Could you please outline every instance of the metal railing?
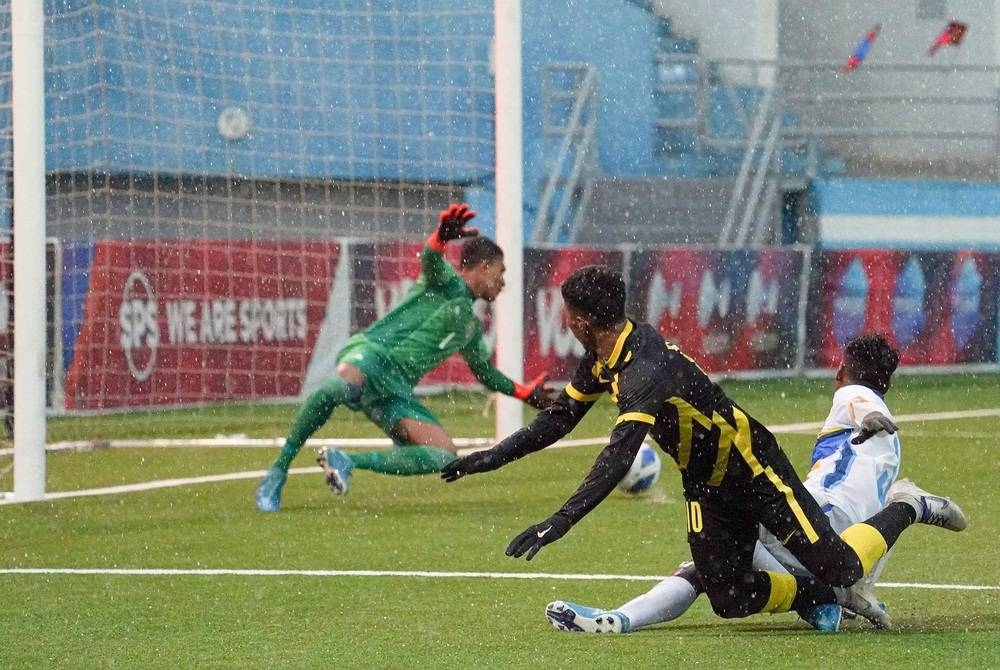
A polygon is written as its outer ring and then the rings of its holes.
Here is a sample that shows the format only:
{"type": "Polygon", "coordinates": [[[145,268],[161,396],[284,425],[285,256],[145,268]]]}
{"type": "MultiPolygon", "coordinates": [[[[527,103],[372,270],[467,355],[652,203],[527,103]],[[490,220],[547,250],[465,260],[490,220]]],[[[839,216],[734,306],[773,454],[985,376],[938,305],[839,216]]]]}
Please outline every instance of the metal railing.
{"type": "Polygon", "coordinates": [[[597,71],[591,64],[549,64],[545,70],[543,82],[543,149],[545,160],[545,175],[532,235],[532,243],[572,242],[592,193],[593,177],[598,173],[596,149],[597,113],[597,71]]]}
{"type": "Polygon", "coordinates": [[[775,151],[781,130],[781,115],[772,89],[767,89],[757,110],[734,186],[731,193],[727,211],[718,240],[720,246],[745,246],[753,226],[755,243],[764,241],[765,233],[772,219],[770,214],[777,191],[774,175],[780,173],[780,166],[775,166],[776,161],[780,162],[780,152],[775,151]],[[734,227],[738,217],[740,226],[734,227]],[[761,197],[766,191],[767,197],[761,197]]]}
{"type": "Polygon", "coordinates": [[[840,173],[857,176],[1000,181],[1000,67],[989,65],[957,65],[866,63],[856,71],[844,72],[830,62],[761,61],[745,59],[706,60],[696,54],[663,54],[657,57],[658,67],[683,68],[697,76],[657,86],[658,94],[686,96],[688,115],[657,119],[657,127],[692,133],[690,151],[698,156],[709,152],[740,156],[739,168],[719,238],[720,245],[767,241],[779,219],[778,195],[784,190],[802,188],[807,180],[828,173],[827,165],[837,165],[840,173]],[[721,117],[730,121],[722,130],[713,123],[721,117]]]}

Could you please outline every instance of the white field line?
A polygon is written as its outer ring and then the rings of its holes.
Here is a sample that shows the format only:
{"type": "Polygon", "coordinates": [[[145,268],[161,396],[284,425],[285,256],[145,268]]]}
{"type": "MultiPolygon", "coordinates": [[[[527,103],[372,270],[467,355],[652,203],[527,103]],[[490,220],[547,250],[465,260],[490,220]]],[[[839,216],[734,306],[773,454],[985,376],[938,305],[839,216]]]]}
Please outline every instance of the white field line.
{"type": "MultiPolygon", "coordinates": [[[[109,495],[218,482],[261,478],[267,471],[261,470],[161,480],[133,484],[99,488],[46,493],[46,500],[109,495]]],[[[99,445],[103,447],[124,448],[168,448],[200,446],[273,446],[281,440],[272,439],[252,440],[227,437],[222,445],[217,440],[183,440],[113,441],[99,445]],[[197,444],[201,442],[213,444],[197,444]]],[[[902,415],[894,417],[897,423],[1000,416],[1000,408],[902,415]]],[[[775,433],[817,432],[823,424],[814,422],[771,425],[770,430],[775,433]]],[[[606,443],[606,438],[583,438],[561,440],[549,448],[565,448],[600,445],[606,443]]],[[[489,440],[481,438],[459,438],[454,441],[459,445],[468,445],[459,449],[459,455],[489,447],[489,440]]],[[[348,440],[323,440],[338,446],[381,446],[392,445],[389,440],[352,439],[348,440]]],[[[291,468],[288,474],[312,474],[320,472],[319,467],[291,468]]],[[[0,492],[0,505],[19,503],[11,493],[0,492]]],[[[72,443],[75,450],[80,448],[78,443],[72,443]]],[[[313,446],[315,442],[309,441],[307,446],[313,446]]]]}
{"type": "MultiPolygon", "coordinates": [[[[207,576],[271,577],[277,576],[320,577],[372,577],[445,579],[450,578],[532,580],[536,579],[576,581],[633,581],[656,582],[665,579],[665,575],[622,575],[608,574],[488,572],[394,570],[288,570],[232,569],[84,568],[1,568],[0,575],[94,575],[117,576],[207,576]]],[[[901,588],[947,590],[986,591],[1000,590],[1000,586],[992,585],[910,583],[880,582],[879,588],[901,588]]]]}
{"type": "MultiPolygon", "coordinates": [[[[195,477],[160,480],[133,484],[90,489],[56,492],[46,492],[46,500],[53,500],[80,497],[88,497],[118,494],[217,482],[251,479],[259,479],[265,475],[267,470],[257,470],[195,477]]],[[[317,466],[312,467],[296,468],[289,469],[289,474],[320,473],[321,469],[317,466]]],[[[0,493],[0,501],[0,505],[11,504],[18,502],[10,493],[0,493]]]]}
{"type": "MultiPolygon", "coordinates": [[[[46,448],[47,452],[82,451],[105,448],[227,448],[240,447],[281,448],[285,438],[250,438],[243,435],[229,435],[210,438],[176,439],[125,439],[78,441],[66,441],[49,444],[46,448]]],[[[962,419],[1000,416],[1000,408],[983,409],[900,415],[894,417],[897,423],[962,419]]],[[[337,438],[333,439],[311,439],[306,442],[308,447],[331,446],[335,447],[392,448],[393,442],[387,438],[337,438]]],[[[769,426],[773,433],[806,433],[818,431],[823,425],[819,422],[805,422],[769,426]]],[[[455,438],[454,442],[461,452],[490,446],[495,440],[489,438],[455,438]]],[[[590,446],[604,443],[606,438],[585,438],[561,441],[554,446],[590,446]]],[[[0,456],[13,456],[13,448],[0,449],[0,456]]]]}
{"type": "MultiPolygon", "coordinates": [[[[895,415],[893,420],[897,423],[950,420],[969,418],[983,418],[1000,416],[1000,408],[939,412],[923,414],[913,414],[895,415]]],[[[822,422],[805,422],[770,426],[769,429],[774,433],[796,433],[817,431],[822,428],[822,422]]]]}
{"type": "MultiPolygon", "coordinates": [[[[72,451],[87,451],[111,448],[230,448],[238,447],[281,448],[284,443],[284,438],[250,438],[243,435],[230,435],[211,438],[196,438],[178,439],[156,438],[64,441],[48,444],[45,449],[49,453],[72,451]]],[[[315,438],[307,441],[306,446],[312,448],[328,446],[343,448],[358,447],[372,449],[390,449],[394,443],[388,438],[315,438]]],[[[495,441],[491,438],[454,438],[454,443],[459,447],[487,447],[495,441]]],[[[13,448],[2,448],[0,452],[0,456],[11,456],[14,452],[13,448]]]]}

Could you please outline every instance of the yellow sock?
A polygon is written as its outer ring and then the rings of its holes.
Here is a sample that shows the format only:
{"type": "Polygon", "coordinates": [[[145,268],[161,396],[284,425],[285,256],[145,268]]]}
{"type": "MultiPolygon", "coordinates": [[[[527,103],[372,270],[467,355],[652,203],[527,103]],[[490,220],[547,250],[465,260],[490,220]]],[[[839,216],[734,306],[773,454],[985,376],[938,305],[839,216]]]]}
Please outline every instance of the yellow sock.
{"type": "Polygon", "coordinates": [[[865,523],[856,523],[844,530],[840,536],[856,553],[862,565],[864,575],[868,574],[880,558],[889,550],[885,539],[877,529],[865,523]]]}
{"type": "Polygon", "coordinates": [[[770,579],[771,585],[769,598],[761,610],[761,612],[767,612],[772,613],[789,611],[797,591],[797,580],[791,574],[767,571],[766,573],[770,579]]]}

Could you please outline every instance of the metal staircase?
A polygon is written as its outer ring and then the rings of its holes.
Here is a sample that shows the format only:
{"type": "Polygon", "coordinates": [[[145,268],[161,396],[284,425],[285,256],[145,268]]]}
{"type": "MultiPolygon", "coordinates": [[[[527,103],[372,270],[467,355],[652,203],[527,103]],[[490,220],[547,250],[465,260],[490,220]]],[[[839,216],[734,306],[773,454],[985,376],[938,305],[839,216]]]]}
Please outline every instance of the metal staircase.
{"type": "Polygon", "coordinates": [[[773,86],[765,89],[743,149],[743,156],[730,198],[725,218],[719,234],[718,245],[744,247],[748,244],[764,244],[773,242],[777,224],[780,218],[781,166],[782,109],[773,86]]]}
{"type": "Polygon", "coordinates": [[[532,233],[532,243],[571,243],[575,241],[580,222],[592,195],[594,178],[599,174],[596,146],[597,118],[597,81],[596,70],[591,64],[549,64],[544,74],[542,107],[543,123],[543,149],[545,162],[544,181],[532,233]]]}

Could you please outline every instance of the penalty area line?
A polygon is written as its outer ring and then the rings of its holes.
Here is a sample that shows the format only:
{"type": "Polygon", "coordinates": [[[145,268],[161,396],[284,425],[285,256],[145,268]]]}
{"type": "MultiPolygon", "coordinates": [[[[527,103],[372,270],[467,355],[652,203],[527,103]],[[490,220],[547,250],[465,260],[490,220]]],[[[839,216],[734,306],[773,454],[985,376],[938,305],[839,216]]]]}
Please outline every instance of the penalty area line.
{"type": "MultiPolygon", "coordinates": [[[[193,477],[159,480],[134,484],[79,490],[52,492],[47,492],[43,501],[35,501],[40,502],[72,498],[111,495],[141,491],[146,491],[200,484],[252,479],[257,480],[266,474],[267,470],[259,470],[193,477]]],[[[309,474],[322,472],[321,468],[315,467],[291,468],[288,474],[309,474]]],[[[0,494],[0,505],[11,504],[22,502],[15,499],[12,494],[0,494]]]]}
{"type": "MultiPolygon", "coordinates": [[[[262,478],[267,470],[259,470],[203,476],[160,480],[124,485],[70,491],[46,492],[44,501],[83,497],[110,495],[210,483],[262,478]]],[[[951,420],[966,418],[984,418],[1000,416],[1000,407],[979,409],[917,414],[898,415],[893,418],[898,423],[924,421],[951,420]]],[[[768,427],[774,434],[813,432],[822,428],[822,423],[805,422],[773,425],[768,427]]],[[[563,439],[548,448],[569,448],[607,444],[607,437],[595,438],[563,439]]],[[[457,451],[461,456],[487,447],[491,441],[480,438],[455,438],[456,445],[465,445],[457,451]]],[[[11,492],[0,492],[0,506],[4,505],[38,501],[19,501],[11,492]]],[[[288,474],[309,474],[322,472],[318,467],[291,468],[288,474]]],[[[161,440],[152,446],[167,447],[176,447],[187,441],[181,440],[161,440]]],[[[138,447],[142,444],[122,444],[110,445],[118,447],[138,447]]],[[[0,455],[12,455],[13,449],[0,449],[0,455]]],[[[214,446],[232,446],[243,442],[238,440],[230,444],[214,446]]],[[[366,440],[349,440],[353,443],[366,443],[366,440]]],[[[375,440],[380,448],[383,442],[392,442],[384,440],[375,440]]],[[[267,440],[269,444],[275,441],[267,440]]]]}
{"type": "MultiPolygon", "coordinates": [[[[662,581],[667,575],[629,575],[562,573],[484,572],[397,570],[300,570],[258,569],[210,569],[204,568],[188,569],[152,568],[0,568],[0,575],[86,575],[109,576],[181,576],[296,577],[357,577],[489,579],[535,580],[539,579],[573,581],[662,581]]],[[[879,582],[878,587],[884,588],[983,591],[1000,590],[999,585],[947,584],[889,582],[879,582]]]]}

